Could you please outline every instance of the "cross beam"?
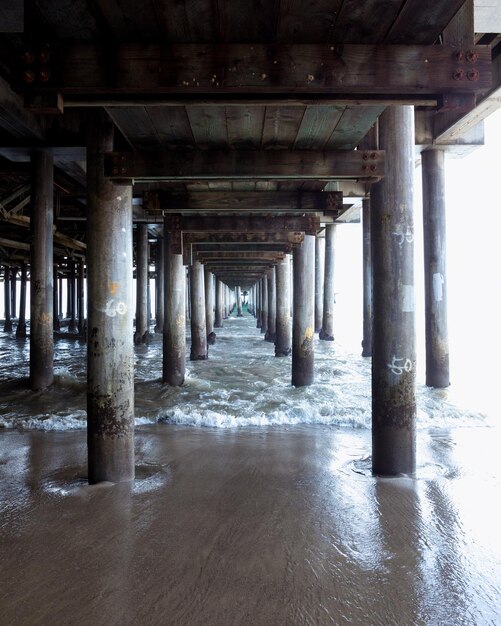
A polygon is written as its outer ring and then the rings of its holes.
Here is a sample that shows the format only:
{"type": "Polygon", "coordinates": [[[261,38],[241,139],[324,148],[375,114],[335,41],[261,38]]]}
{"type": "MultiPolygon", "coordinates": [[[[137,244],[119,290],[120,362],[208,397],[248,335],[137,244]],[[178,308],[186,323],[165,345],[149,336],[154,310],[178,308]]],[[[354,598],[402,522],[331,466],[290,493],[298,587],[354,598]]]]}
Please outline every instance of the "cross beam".
{"type": "Polygon", "coordinates": [[[105,157],[105,175],[113,180],[142,182],[151,181],[251,180],[303,180],[307,179],[333,181],[341,179],[352,179],[375,182],[384,176],[384,151],[373,150],[369,151],[320,151],[310,150],[280,151],[266,151],[236,150],[180,151],[165,150],[159,151],[108,153],[105,157]]]}
{"type": "Polygon", "coordinates": [[[255,245],[274,244],[287,244],[300,245],[304,240],[304,232],[294,231],[282,231],[244,232],[183,232],[183,245],[203,243],[209,245],[239,245],[251,244],[255,245]]]}

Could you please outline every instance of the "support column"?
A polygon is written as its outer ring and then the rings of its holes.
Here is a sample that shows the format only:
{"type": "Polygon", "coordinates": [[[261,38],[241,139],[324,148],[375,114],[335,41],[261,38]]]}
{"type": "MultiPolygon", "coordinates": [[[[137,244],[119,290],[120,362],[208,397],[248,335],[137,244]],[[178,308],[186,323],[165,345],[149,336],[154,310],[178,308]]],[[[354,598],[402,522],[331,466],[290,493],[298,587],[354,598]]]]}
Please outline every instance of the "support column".
{"type": "Polygon", "coordinates": [[[375,474],[387,475],[410,474],[415,471],[415,429],[416,407],[415,378],[415,335],[413,246],[414,232],[413,208],[414,146],[414,110],[412,106],[388,106],[379,119],[380,148],[386,151],[387,167],[385,178],[372,187],[371,210],[371,228],[373,275],[373,313],[372,404],[372,469],[375,474]]]}
{"type": "Polygon", "coordinates": [[[261,314],[262,302],[261,279],[259,279],[255,286],[256,300],[256,328],[261,328],[262,319],[261,314]]]}
{"type": "Polygon", "coordinates": [[[155,332],[162,334],[164,327],[164,267],[165,263],[164,258],[164,245],[163,238],[158,238],[157,241],[155,265],[156,272],[155,287],[155,318],[156,316],[155,332]]]}
{"type": "Polygon", "coordinates": [[[290,255],[286,255],[284,259],[277,264],[276,269],[276,299],[277,303],[276,318],[276,329],[275,356],[280,357],[291,355],[292,337],[292,329],[290,311],[290,255]]]}
{"type": "Polygon", "coordinates": [[[54,278],[53,285],[53,327],[54,331],[60,331],[59,308],[59,287],[58,272],[58,268],[57,264],[54,264],[53,273],[54,278]]]}
{"type": "Polygon", "coordinates": [[[75,295],[76,297],[75,272],[75,261],[70,261],[68,265],[69,267],[69,278],[68,282],[69,296],[69,317],[70,319],[68,327],[68,332],[75,333],[77,329],[76,322],[75,295]]]}
{"type": "Polygon", "coordinates": [[[146,340],[148,332],[147,303],[148,262],[148,225],[140,222],[137,227],[136,258],[136,327],[134,337],[134,343],[139,344],[146,340]]]}
{"type": "Polygon", "coordinates": [[[312,384],[314,380],[314,352],[313,348],[314,326],[315,242],[315,237],[311,235],[305,235],[303,245],[294,249],[293,277],[294,281],[293,290],[293,309],[292,360],[292,385],[298,387],[312,384]]]}
{"type": "Polygon", "coordinates": [[[444,388],[450,385],[449,368],[449,351],[447,317],[446,258],[445,178],[445,156],[443,150],[425,150],[422,154],[423,218],[425,294],[426,363],[426,384],[431,387],[444,388]]]}
{"type": "Polygon", "coordinates": [[[205,292],[205,310],[206,322],[207,344],[210,345],[214,345],[216,340],[216,335],[214,331],[214,280],[212,272],[204,268],[205,292]]]}
{"type": "Polygon", "coordinates": [[[63,288],[63,281],[62,274],[59,275],[58,284],[58,317],[60,321],[63,317],[63,300],[62,296],[63,288]]]}
{"type": "Polygon", "coordinates": [[[16,318],[17,302],[17,268],[12,266],[11,271],[11,312],[14,319],[16,318]]]}
{"type": "Polygon", "coordinates": [[[21,273],[20,296],[19,316],[18,321],[16,332],[16,338],[26,338],[27,335],[26,330],[26,301],[27,279],[27,272],[26,263],[23,261],[21,264],[21,273]]]}
{"type": "Polygon", "coordinates": [[[325,237],[319,237],[318,234],[315,238],[315,332],[318,333],[321,331],[323,323],[323,308],[325,263],[325,237]]]}
{"type": "Polygon", "coordinates": [[[71,261],[67,260],[67,270],[66,287],[67,285],[66,294],[66,319],[71,319],[71,295],[72,291],[71,290],[71,261]]]}
{"type": "Polygon", "coordinates": [[[190,269],[191,301],[191,343],[190,360],[204,360],[208,358],[207,343],[205,300],[204,277],[204,265],[198,261],[194,261],[190,269]]]}
{"type": "Polygon", "coordinates": [[[78,267],[77,288],[77,300],[78,322],[78,332],[81,336],[85,330],[84,285],[85,275],[84,259],[80,259],[78,267]]]}
{"type": "Polygon", "coordinates": [[[216,291],[215,314],[215,319],[214,328],[223,328],[223,285],[220,279],[218,277],[216,280],[216,291]]]}
{"type": "Polygon", "coordinates": [[[261,309],[261,333],[266,335],[268,328],[268,287],[267,278],[265,275],[261,280],[261,292],[262,296],[261,301],[262,302],[261,309]]]}
{"type": "Polygon", "coordinates": [[[172,236],[164,224],[164,312],[163,349],[163,382],[172,386],[179,386],[183,384],[185,377],[186,344],[185,331],[186,321],[185,310],[186,274],[182,254],[173,254],[172,249],[172,236]]]}
{"type": "Polygon", "coordinates": [[[276,317],[277,313],[276,298],[276,278],[275,267],[272,267],[268,274],[267,281],[268,303],[268,310],[267,331],[264,339],[269,342],[274,343],[276,339],[276,317]]]}
{"type": "Polygon", "coordinates": [[[118,185],[104,178],[104,154],[113,150],[113,124],[104,111],[98,110],[93,114],[88,126],[87,167],[87,276],[88,298],[88,386],[87,392],[89,480],[90,484],[102,481],[121,482],[134,480],[134,371],[133,348],[133,299],[132,268],[133,258],[132,235],[132,186],[118,185]]]}
{"type": "Polygon", "coordinates": [[[363,229],[363,324],[362,357],[372,357],[372,269],[371,246],[370,215],[370,200],[364,197],[363,202],[362,229],[363,229]]]}
{"type": "Polygon", "coordinates": [[[236,289],[237,312],[237,317],[243,317],[242,308],[242,291],[240,286],[239,285],[236,289]]]}
{"type": "Polygon", "coordinates": [[[31,200],[32,211],[31,222],[31,279],[30,350],[30,389],[41,390],[51,385],[53,381],[53,193],[53,157],[49,151],[37,151],[32,153],[32,177],[31,200]]]}
{"type": "Polygon", "coordinates": [[[4,330],[6,332],[12,332],[11,307],[11,292],[10,279],[11,271],[10,266],[5,265],[4,270],[4,312],[5,317],[4,330]]]}
{"type": "Polygon", "coordinates": [[[325,244],[325,261],[324,284],[323,316],[322,327],[318,337],[322,340],[334,341],[334,319],[335,297],[335,251],[336,231],[337,227],[334,223],[326,225],[325,244]]]}

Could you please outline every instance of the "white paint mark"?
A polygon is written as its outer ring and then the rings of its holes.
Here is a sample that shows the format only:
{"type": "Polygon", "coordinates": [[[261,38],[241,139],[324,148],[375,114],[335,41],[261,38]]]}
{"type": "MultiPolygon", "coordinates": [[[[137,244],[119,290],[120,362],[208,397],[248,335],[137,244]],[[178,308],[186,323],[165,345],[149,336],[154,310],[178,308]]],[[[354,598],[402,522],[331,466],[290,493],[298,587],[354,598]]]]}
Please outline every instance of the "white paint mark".
{"type": "Polygon", "coordinates": [[[124,228],[120,229],[123,231],[121,232],[126,232],[126,229],[124,228]]]}
{"type": "Polygon", "coordinates": [[[394,355],[393,355],[391,364],[387,364],[387,367],[391,370],[394,375],[401,376],[404,372],[411,372],[413,368],[412,361],[408,358],[398,358],[394,355]]]}
{"type": "Polygon", "coordinates": [[[122,253],[124,258],[125,257],[127,256],[127,253],[125,252],[122,253]]]}
{"type": "Polygon", "coordinates": [[[121,196],[117,196],[116,199],[117,201],[121,201],[122,199],[122,197],[121,196]]]}
{"type": "Polygon", "coordinates": [[[440,273],[434,273],[432,281],[433,287],[434,301],[439,302],[443,300],[443,286],[445,281],[444,276],[440,273]]]}
{"type": "Polygon", "coordinates": [[[126,303],[115,300],[117,299],[112,299],[107,302],[105,312],[108,317],[116,317],[116,315],[124,315],[128,311],[126,303]]]}
{"type": "Polygon", "coordinates": [[[402,312],[414,312],[415,308],[415,296],[414,285],[402,285],[402,312]]]}

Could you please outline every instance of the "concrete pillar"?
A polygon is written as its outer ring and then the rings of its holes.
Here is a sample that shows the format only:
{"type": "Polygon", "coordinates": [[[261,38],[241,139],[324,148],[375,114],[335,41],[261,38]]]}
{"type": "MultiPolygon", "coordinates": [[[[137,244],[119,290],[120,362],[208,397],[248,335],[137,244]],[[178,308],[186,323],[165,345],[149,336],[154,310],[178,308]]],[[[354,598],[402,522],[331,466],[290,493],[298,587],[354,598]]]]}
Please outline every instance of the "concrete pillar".
{"type": "Polygon", "coordinates": [[[261,280],[261,327],[261,333],[266,335],[268,328],[268,287],[267,278],[265,275],[261,280]]]}
{"type": "Polygon", "coordinates": [[[26,301],[27,279],[27,270],[26,263],[23,261],[21,265],[21,273],[20,296],[19,316],[16,331],[16,338],[26,338],[27,335],[26,330],[26,301]]]}
{"type": "Polygon", "coordinates": [[[241,317],[243,316],[242,309],[242,291],[240,286],[238,286],[237,289],[236,293],[237,311],[237,317],[241,317]]]}
{"type": "Polygon", "coordinates": [[[104,154],[113,150],[113,124],[104,111],[98,110],[93,114],[87,129],[87,277],[88,299],[88,386],[87,390],[89,483],[96,483],[102,481],[121,482],[134,480],[134,366],[133,343],[133,294],[132,271],[133,256],[132,235],[132,186],[113,183],[104,177],[104,154]]]}
{"type": "Polygon", "coordinates": [[[217,277],[216,281],[215,315],[214,328],[223,328],[223,285],[220,279],[217,277]]]}
{"type": "Polygon", "coordinates": [[[53,273],[54,280],[53,281],[53,327],[54,331],[60,331],[59,306],[59,287],[58,272],[58,268],[57,264],[54,264],[53,273]]]}
{"type": "Polygon", "coordinates": [[[140,222],[137,226],[136,257],[136,325],[134,337],[134,343],[139,344],[146,340],[148,332],[147,293],[148,271],[148,225],[140,222]]]}
{"type": "Polygon", "coordinates": [[[325,263],[325,238],[317,235],[315,239],[315,332],[318,333],[321,331],[323,323],[323,307],[325,263]]]}
{"type": "Polygon", "coordinates": [[[158,238],[157,241],[155,265],[156,272],[155,287],[155,297],[156,301],[155,308],[155,318],[156,316],[155,332],[162,334],[164,326],[164,267],[165,263],[164,258],[164,245],[163,238],[158,238]]]}
{"type": "Polygon", "coordinates": [[[268,305],[268,310],[267,331],[265,336],[265,340],[274,343],[276,339],[276,317],[277,313],[276,292],[276,276],[275,267],[272,267],[268,274],[267,279],[268,305]]]}
{"type": "Polygon", "coordinates": [[[11,308],[12,318],[16,318],[17,314],[17,273],[18,271],[16,267],[12,267],[11,270],[11,308]]]}
{"type": "Polygon", "coordinates": [[[194,261],[190,269],[191,303],[191,343],[190,360],[204,360],[208,358],[207,341],[205,299],[204,276],[204,265],[198,261],[194,261]]]}
{"type": "Polygon", "coordinates": [[[74,333],[77,329],[76,320],[76,314],[75,301],[76,297],[75,270],[75,263],[73,260],[68,263],[69,271],[68,287],[69,291],[69,317],[70,319],[68,327],[68,332],[74,333]]]}
{"type": "Polygon", "coordinates": [[[227,285],[223,284],[223,317],[225,320],[228,319],[229,313],[229,300],[228,289],[227,285]]]}
{"type": "Polygon", "coordinates": [[[5,265],[4,270],[4,314],[5,318],[4,331],[7,332],[12,332],[11,307],[11,289],[10,282],[11,270],[10,266],[5,265]]]}
{"type": "Polygon", "coordinates": [[[427,150],[422,153],[423,218],[425,295],[426,362],[426,384],[431,387],[444,388],[450,385],[449,368],[449,351],[447,317],[446,258],[446,239],[444,150],[427,150]]]}
{"type": "Polygon", "coordinates": [[[163,382],[173,386],[179,386],[183,384],[185,377],[186,344],[185,331],[186,322],[185,309],[186,275],[182,254],[172,254],[172,238],[164,224],[164,319],[163,342],[163,382]]]}
{"type": "Polygon", "coordinates": [[[375,474],[388,475],[407,474],[415,472],[415,429],[416,407],[415,376],[415,328],[413,247],[414,233],[413,208],[414,153],[414,110],[412,106],[388,106],[379,119],[380,148],[386,151],[386,174],[382,181],[373,185],[371,201],[371,229],[373,276],[373,346],[372,369],[372,469],[375,474]]]}
{"type": "Polygon", "coordinates": [[[319,334],[319,338],[323,340],[330,341],[334,341],[334,320],[335,298],[335,250],[336,232],[337,226],[334,224],[327,224],[325,234],[325,257],[324,290],[323,313],[322,329],[319,334]]]}
{"type": "Polygon", "coordinates": [[[292,345],[292,328],[290,312],[290,255],[286,255],[284,259],[277,264],[276,269],[276,329],[275,356],[280,357],[291,355],[292,345]]]}
{"type": "Polygon", "coordinates": [[[78,333],[83,334],[85,330],[85,318],[84,293],[85,271],[84,260],[80,258],[78,266],[77,289],[77,300],[78,322],[78,333]]]}
{"type": "Polygon", "coordinates": [[[259,279],[255,286],[256,300],[256,327],[260,329],[262,321],[261,314],[262,300],[261,283],[261,279],[259,279]]]}
{"type": "Polygon", "coordinates": [[[66,293],[66,319],[71,319],[71,261],[68,260],[67,264],[66,293]]]}
{"type": "Polygon", "coordinates": [[[58,284],[59,282],[58,289],[58,317],[60,321],[63,317],[63,301],[62,297],[63,287],[63,281],[62,274],[59,275],[58,284]]]}
{"type": "Polygon", "coordinates": [[[210,345],[214,345],[216,340],[216,335],[214,331],[214,278],[212,273],[204,267],[205,295],[205,310],[206,322],[207,344],[210,345]]]}
{"type": "Polygon", "coordinates": [[[293,319],[292,344],[292,385],[298,387],[312,384],[314,379],[314,351],[313,347],[314,327],[315,263],[315,237],[311,235],[305,235],[303,244],[294,249],[294,281],[293,308],[294,312],[293,319]]]}
{"type": "Polygon", "coordinates": [[[31,279],[30,350],[30,389],[41,390],[52,384],[53,380],[53,218],[53,157],[49,151],[34,151],[32,155],[32,177],[31,200],[32,211],[31,222],[31,279]]]}
{"type": "Polygon", "coordinates": [[[370,200],[364,197],[363,202],[362,229],[363,229],[363,327],[362,356],[367,357],[372,357],[372,269],[371,246],[370,215],[370,200]]]}

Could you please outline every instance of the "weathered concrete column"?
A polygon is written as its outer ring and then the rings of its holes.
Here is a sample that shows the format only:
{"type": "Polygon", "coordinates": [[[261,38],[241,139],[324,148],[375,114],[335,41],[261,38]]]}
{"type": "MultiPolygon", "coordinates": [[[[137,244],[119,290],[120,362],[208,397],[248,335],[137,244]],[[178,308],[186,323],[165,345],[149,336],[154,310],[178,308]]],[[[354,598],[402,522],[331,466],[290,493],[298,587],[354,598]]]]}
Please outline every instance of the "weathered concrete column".
{"type": "Polygon", "coordinates": [[[80,259],[78,267],[77,286],[77,300],[78,322],[78,333],[83,335],[85,328],[85,317],[84,294],[85,268],[83,259],[80,259]]]}
{"type": "Polygon", "coordinates": [[[134,337],[134,343],[139,344],[146,340],[148,332],[147,294],[148,272],[148,225],[140,222],[137,227],[136,258],[136,325],[134,337]]]}
{"type": "Polygon", "coordinates": [[[372,268],[371,245],[370,216],[370,200],[364,197],[363,202],[362,228],[363,232],[363,327],[362,356],[367,357],[372,356],[372,268]]]}
{"type": "Polygon", "coordinates": [[[104,177],[104,154],[113,150],[113,124],[104,111],[96,111],[89,121],[87,132],[88,141],[87,150],[87,277],[88,299],[88,378],[87,401],[88,425],[87,429],[89,476],[90,484],[102,481],[120,482],[134,480],[134,371],[133,348],[133,294],[132,271],[133,256],[132,237],[132,186],[114,184],[104,177]]]}
{"type": "Polygon", "coordinates": [[[155,265],[156,272],[155,287],[155,316],[156,320],[155,327],[155,332],[162,334],[164,326],[164,268],[165,264],[164,257],[164,245],[163,238],[158,238],[157,241],[155,265]]]}
{"type": "Polygon", "coordinates": [[[53,273],[53,328],[56,332],[60,330],[59,307],[59,287],[58,272],[58,268],[57,264],[54,264],[53,273]]]}
{"type": "Polygon", "coordinates": [[[321,331],[323,323],[323,309],[325,262],[325,237],[320,237],[317,235],[315,239],[315,332],[318,333],[321,331]]]}
{"type": "Polygon", "coordinates": [[[21,273],[20,296],[19,316],[16,331],[16,338],[26,338],[27,335],[26,330],[26,301],[27,279],[27,270],[26,263],[23,261],[21,264],[21,273]]]}
{"type": "Polygon", "coordinates": [[[11,270],[10,266],[5,265],[4,270],[4,313],[5,317],[4,330],[6,332],[12,332],[11,307],[11,293],[10,280],[11,270]]]}
{"type": "Polygon", "coordinates": [[[185,311],[186,274],[183,262],[182,254],[172,254],[172,237],[164,224],[164,312],[163,349],[163,382],[173,386],[179,386],[183,384],[185,377],[186,346],[185,329],[186,322],[185,311]]]}
{"type": "Polygon", "coordinates": [[[372,469],[375,474],[392,475],[415,472],[415,429],[416,407],[415,380],[415,329],[413,247],[414,231],[413,208],[414,152],[414,110],[412,106],[389,106],[380,117],[379,130],[380,148],[386,151],[386,172],[384,180],[372,186],[371,211],[371,228],[373,275],[373,346],[372,369],[372,469]]]}
{"type": "Polygon", "coordinates": [[[53,380],[53,221],[53,157],[49,151],[34,151],[31,156],[32,170],[31,203],[32,208],[31,225],[31,274],[30,353],[30,389],[41,390],[52,384],[53,380]]]}
{"type": "Polygon", "coordinates": [[[266,335],[268,328],[268,284],[266,276],[261,279],[261,327],[261,333],[266,335]]]}
{"type": "Polygon", "coordinates": [[[190,269],[191,301],[191,341],[190,360],[203,360],[208,359],[206,323],[204,275],[204,265],[198,261],[194,261],[190,269]]]}
{"type": "Polygon", "coordinates": [[[214,328],[223,328],[223,285],[220,279],[216,277],[216,287],[215,310],[215,317],[214,328]]]}
{"type": "Polygon", "coordinates": [[[315,243],[315,237],[311,235],[305,235],[303,244],[294,249],[293,276],[294,280],[293,307],[294,312],[293,319],[292,344],[292,385],[298,387],[312,384],[314,379],[314,351],[313,347],[314,329],[315,243]]]}
{"type": "Polygon", "coordinates": [[[327,224],[325,234],[325,257],[324,290],[323,313],[322,329],[319,334],[319,338],[323,340],[330,341],[334,341],[334,320],[335,298],[335,252],[336,232],[337,226],[334,224],[327,224]]]}
{"type": "Polygon", "coordinates": [[[223,317],[226,321],[229,315],[229,300],[228,289],[227,285],[223,284],[223,317]]]}
{"type": "Polygon", "coordinates": [[[255,286],[256,300],[256,314],[255,312],[256,320],[256,328],[260,328],[262,321],[261,314],[262,300],[261,283],[261,279],[259,279],[255,286]]]}
{"type": "Polygon", "coordinates": [[[446,259],[445,177],[444,150],[425,150],[422,154],[423,220],[424,251],[425,301],[426,357],[426,385],[443,389],[450,385],[449,368],[449,352],[447,318],[446,259]]]}
{"type": "Polygon", "coordinates": [[[17,316],[17,271],[18,271],[16,267],[12,267],[11,270],[11,277],[10,275],[11,281],[11,313],[12,313],[11,317],[15,319],[17,316]]]}
{"type": "Polygon", "coordinates": [[[276,269],[276,327],[275,356],[280,357],[291,355],[292,345],[292,328],[290,312],[290,255],[286,255],[284,259],[277,264],[276,269]]]}
{"type": "Polygon", "coordinates": [[[214,278],[212,273],[204,267],[205,295],[205,310],[206,322],[207,344],[210,345],[214,345],[216,340],[216,335],[214,331],[214,278]]]}
{"type": "Polygon", "coordinates": [[[68,260],[67,265],[66,291],[66,314],[65,319],[71,319],[71,261],[68,260]]]}
{"type": "Polygon", "coordinates": [[[242,291],[240,286],[238,286],[236,292],[237,313],[237,317],[243,317],[242,308],[242,291]]]}
{"type": "Polygon", "coordinates": [[[276,290],[276,272],[274,266],[269,272],[267,278],[268,306],[268,310],[267,331],[265,336],[265,340],[274,343],[276,339],[276,319],[277,313],[276,290]]]}
{"type": "Polygon", "coordinates": [[[58,315],[60,321],[63,317],[63,300],[62,296],[63,290],[63,281],[62,274],[59,275],[58,284],[59,282],[58,289],[58,315]]]}
{"type": "Polygon", "coordinates": [[[69,291],[69,317],[70,319],[68,327],[68,332],[74,333],[77,329],[76,320],[76,309],[75,305],[76,295],[76,289],[75,262],[71,260],[68,265],[69,271],[68,287],[69,291]]]}

